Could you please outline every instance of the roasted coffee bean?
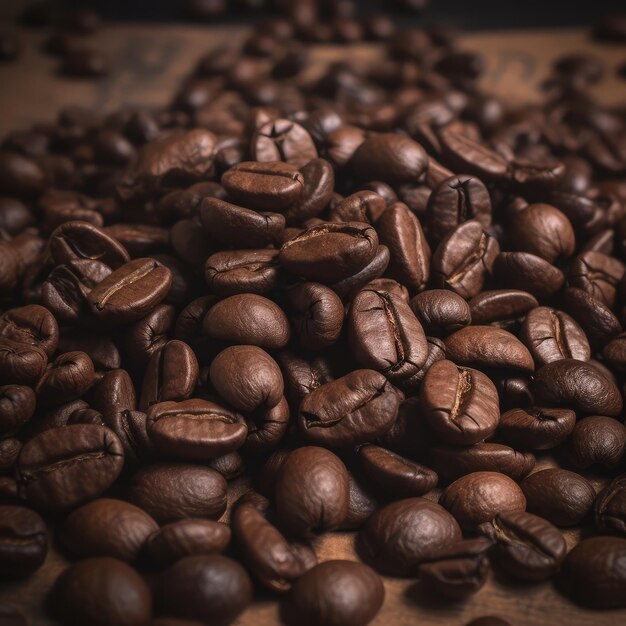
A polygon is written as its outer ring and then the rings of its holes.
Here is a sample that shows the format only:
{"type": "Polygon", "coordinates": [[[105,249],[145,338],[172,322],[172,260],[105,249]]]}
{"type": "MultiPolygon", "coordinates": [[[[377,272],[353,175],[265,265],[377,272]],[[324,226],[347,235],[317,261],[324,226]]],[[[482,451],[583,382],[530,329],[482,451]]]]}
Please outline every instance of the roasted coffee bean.
{"type": "Polygon", "coordinates": [[[221,456],[237,449],[243,445],[247,434],[247,428],[242,416],[207,400],[192,399],[179,402],[168,401],[150,405],[147,415],[147,431],[156,449],[167,456],[192,461],[202,461],[221,456]]]}
{"type": "Polygon", "coordinates": [[[549,363],[540,368],[535,374],[532,388],[535,399],[540,405],[555,406],[560,406],[573,409],[581,413],[588,414],[593,413],[610,416],[617,416],[622,410],[622,398],[620,392],[612,381],[608,379],[599,371],[587,363],[568,358],[549,363]]]}
{"type": "Polygon", "coordinates": [[[444,483],[450,483],[472,472],[499,472],[517,481],[521,480],[531,472],[535,464],[535,456],[528,452],[522,452],[503,444],[488,442],[481,442],[473,445],[460,447],[456,446],[433,445],[429,452],[429,462],[438,473],[444,483]]]}
{"type": "Polygon", "coordinates": [[[626,454],[626,427],[617,419],[601,416],[590,416],[579,421],[575,426],[566,444],[568,460],[576,467],[580,469],[595,468],[599,467],[608,470],[617,469],[622,463],[626,454]]]}
{"type": "Polygon", "coordinates": [[[216,303],[207,311],[202,324],[202,331],[212,338],[230,344],[251,344],[268,350],[284,348],[290,340],[290,331],[289,322],[285,314],[279,306],[267,298],[253,294],[242,294],[229,297],[216,303]]]}
{"type": "Polygon", "coordinates": [[[263,512],[251,503],[239,502],[235,508],[232,517],[233,532],[248,567],[255,578],[264,586],[273,591],[284,592],[290,590],[292,583],[317,564],[315,553],[307,543],[291,543],[264,517],[263,512]]]}
{"type": "Polygon", "coordinates": [[[124,453],[121,443],[115,434],[106,427],[95,425],[72,425],[47,430],[27,441],[20,452],[17,468],[20,486],[26,499],[36,508],[49,511],[58,511],[70,508],[97,497],[113,484],[121,472],[124,461],[124,453]]]}
{"type": "Polygon", "coordinates": [[[131,256],[135,258],[151,254],[166,249],[170,243],[171,234],[168,229],[157,226],[146,224],[129,224],[121,223],[107,226],[103,229],[106,233],[121,243],[127,249],[131,256]]]}
{"type": "Polygon", "coordinates": [[[395,384],[410,386],[413,378],[425,364],[428,352],[427,342],[422,327],[405,300],[387,292],[364,288],[354,299],[351,306],[347,324],[349,345],[356,361],[362,367],[379,371],[395,384]]]}
{"type": "Polygon", "coordinates": [[[208,257],[205,268],[205,278],[211,292],[219,296],[228,296],[240,293],[267,294],[278,286],[280,274],[280,267],[277,250],[263,249],[261,250],[229,251],[215,253],[208,257]]]}
{"type": "Polygon", "coordinates": [[[430,264],[431,250],[418,219],[408,208],[404,203],[396,202],[387,208],[376,224],[376,228],[380,238],[380,243],[385,245],[389,248],[390,256],[388,275],[406,285],[411,293],[421,291],[425,288],[430,276],[430,264]]]}
{"type": "Polygon", "coordinates": [[[192,395],[197,385],[199,374],[199,366],[192,349],[184,342],[177,340],[167,342],[159,351],[152,355],[146,364],[139,406],[141,410],[147,411],[153,404],[169,401],[184,401],[192,395]]]}
{"type": "Polygon", "coordinates": [[[363,553],[381,573],[394,576],[404,576],[415,575],[419,565],[432,559],[446,546],[461,539],[461,531],[455,519],[441,506],[429,500],[417,497],[397,501],[380,508],[370,517],[358,538],[363,553]]]}
{"type": "Polygon", "coordinates": [[[388,266],[390,258],[390,252],[386,245],[379,245],[373,259],[360,271],[328,286],[344,301],[351,298],[363,287],[370,282],[382,276],[388,266]]]}
{"type": "Polygon", "coordinates": [[[46,557],[48,545],[47,529],[44,520],[35,512],[23,506],[0,505],[0,578],[7,579],[14,579],[30,575],[42,565],[46,557]]]}
{"type": "Polygon", "coordinates": [[[109,323],[122,324],[137,320],[148,313],[165,298],[170,288],[172,280],[172,275],[169,269],[153,259],[145,258],[133,260],[120,267],[101,282],[89,293],[89,302],[94,315],[109,323]]]}
{"type": "Polygon", "coordinates": [[[443,289],[431,289],[414,296],[410,301],[410,306],[428,334],[445,335],[455,331],[472,322],[470,306],[462,297],[451,291],[443,289]]]}
{"type": "Polygon", "coordinates": [[[375,192],[367,190],[362,190],[348,196],[339,202],[329,214],[329,221],[334,222],[362,222],[371,224],[375,224],[387,208],[387,204],[384,198],[375,192]]]}
{"type": "Polygon", "coordinates": [[[588,251],[577,256],[570,266],[567,279],[570,286],[581,289],[610,308],[614,307],[616,299],[617,289],[626,269],[623,263],[617,259],[599,252],[588,251]]]}
{"type": "Polygon", "coordinates": [[[347,515],[349,491],[349,479],[347,470],[341,460],[328,450],[313,446],[307,446],[292,451],[282,464],[277,475],[274,495],[277,514],[283,527],[296,536],[305,537],[316,531],[337,529],[343,523],[347,515]]]}
{"type": "Polygon", "coordinates": [[[136,395],[134,386],[131,378],[127,371],[123,369],[117,369],[108,372],[95,384],[91,392],[91,406],[102,414],[108,423],[113,423],[115,417],[125,411],[134,411],[136,408],[136,395]]]}
{"type": "Polygon", "coordinates": [[[449,289],[466,299],[476,296],[482,289],[485,282],[492,272],[496,258],[499,254],[500,250],[498,242],[484,231],[482,224],[476,220],[470,220],[460,225],[443,239],[434,252],[432,259],[432,276],[435,286],[449,289]]]}
{"type": "Polygon", "coordinates": [[[490,379],[481,372],[473,369],[456,366],[452,361],[442,360],[434,363],[424,377],[421,390],[421,405],[425,419],[436,434],[448,443],[455,445],[465,445],[478,442],[488,437],[496,430],[499,420],[499,407],[497,391],[490,379]]]}
{"type": "Polygon", "coordinates": [[[361,563],[343,560],[330,560],[316,566],[303,575],[295,584],[282,608],[281,617],[289,625],[301,624],[308,626],[337,626],[348,623],[352,626],[364,626],[372,621],[382,606],[385,592],[381,579],[372,569],[361,563]]]}
{"type": "Polygon", "coordinates": [[[537,297],[540,301],[550,297],[560,290],[565,280],[563,273],[557,268],[538,256],[524,252],[501,252],[497,257],[493,266],[494,275],[501,285],[526,291],[537,297]]]}
{"type": "Polygon", "coordinates": [[[0,316],[0,338],[5,338],[15,342],[39,348],[50,358],[56,351],[59,339],[59,327],[53,315],[45,307],[38,305],[28,305],[11,309],[0,316]]]}
{"type": "Polygon", "coordinates": [[[558,571],[567,553],[566,543],[560,531],[547,520],[527,512],[515,512],[513,513],[499,513],[488,523],[481,525],[480,532],[490,538],[496,544],[492,555],[500,567],[515,578],[526,581],[536,581],[548,578],[558,571]]]}
{"type": "Polygon", "coordinates": [[[28,422],[35,412],[36,402],[36,395],[30,387],[19,385],[10,384],[0,387],[0,436],[5,437],[16,433],[24,424],[28,422]]]}
{"type": "Polygon", "coordinates": [[[382,447],[370,444],[363,446],[359,449],[358,456],[363,473],[368,478],[384,493],[393,493],[400,497],[422,496],[432,490],[438,482],[438,475],[429,468],[410,460],[382,447]]]}
{"type": "Polygon", "coordinates": [[[470,176],[459,175],[447,178],[435,187],[428,201],[427,216],[427,224],[429,236],[437,243],[451,232],[455,230],[459,224],[472,219],[479,221],[486,230],[491,224],[492,203],[487,189],[480,179],[470,176]]]}
{"type": "Polygon", "coordinates": [[[143,553],[145,545],[149,537],[158,530],[158,525],[146,512],[131,504],[120,500],[99,498],[73,511],[65,520],[60,532],[61,543],[68,552],[77,558],[102,557],[111,557],[130,562],[136,561],[143,553]]]}
{"type": "Polygon", "coordinates": [[[443,548],[432,560],[421,565],[418,570],[420,581],[429,590],[439,595],[455,599],[463,598],[475,593],[485,584],[489,571],[487,552],[493,543],[489,540],[484,538],[475,538],[456,542],[443,548]]]}
{"type": "Polygon", "coordinates": [[[570,599],[585,606],[598,609],[621,608],[625,607],[625,601],[623,591],[626,580],[626,567],[624,567],[624,556],[626,552],[626,539],[614,537],[593,537],[585,539],[572,549],[564,561],[559,581],[560,586],[570,599]]]}
{"type": "Polygon", "coordinates": [[[580,327],[567,313],[548,307],[541,306],[535,308],[528,312],[523,322],[520,337],[530,351],[537,364],[542,365],[563,359],[574,359],[587,362],[591,355],[591,350],[586,335],[580,327]]]}
{"type": "Polygon", "coordinates": [[[590,482],[583,477],[571,471],[560,469],[551,468],[539,471],[527,477],[521,484],[522,489],[526,497],[528,511],[545,518],[560,527],[571,526],[579,523],[586,518],[592,507],[596,496],[594,489],[590,482]]]}
{"type": "Polygon", "coordinates": [[[86,353],[77,351],[62,354],[51,363],[49,363],[46,370],[38,382],[35,390],[37,394],[39,403],[45,405],[55,405],[64,403],[82,396],[93,384],[95,377],[95,372],[92,360],[86,353]]]}
{"type": "Polygon", "coordinates": [[[13,468],[16,462],[22,447],[22,443],[17,439],[12,437],[8,437],[0,440],[0,471],[11,471],[13,468]]]}
{"type": "MultiPolygon", "coordinates": [[[[124,347],[127,354],[135,363],[144,364],[156,353],[162,349],[167,343],[167,333],[173,328],[176,317],[175,309],[172,305],[162,304],[157,306],[147,315],[131,325],[125,334],[124,347]]],[[[182,339],[184,337],[176,337],[182,339]]]]}
{"type": "Polygon", "coordinates": [[[300,169],[314,159],[318,157],[317,150],[312,138],[305,128],[288,119],[276,119],[266,123],[257,129],[251,141],[251,153],[256,162],[268,162],[283,161],[291,164],[300,169]]]}
{"type": "Polygon", "coordinates": [[[224,551],[230,542],[231,536],[230,527],[222,523],[209,520],[189,518],[176,521],[165,525],[152,534],[147,540],[145,547],[152,560],[161,565],[169,565],[185,557],[195,555],[220,553],[224,551]]]}
{"type": "Polygon", "coordinates": [[[304,177],[293,165],[279,161],[273,162],[244,162],[236,164],[222,175],[221,183],[232,198],[246,206],[257,210],[282,211],[295,204],[302,196],[305,184],[304,177]]]}
{"type": "Polygon", "coordinates": [[[326,359],[322,358],[314,359],[310,362],[290,351],[281,351],[276,357],[284,377],[286,394],[291,406],[297,409],[305,395],[324,384],[334,379],[333,374],[326,359]]]}
{"type": "Polygon", "coordinates": [[[467,531],[473,531],[481,524],[494,518],[497,513],[512,513],[526,510],[526,499],[521,489],[512,479],[505,475],[497,472],[482,471],[468,474],[458,479],[447,488],[440,497],[440,502],[456,519],[463,529],[467,531]]]}
{"type": "MultiPolygon", "coordinates": [[[[339,297],[329,288],[318,283],[307,282],[296,285],[288,291],[291,318],[295,328],[300,346],[304,349],[319,351],[336,343],[340,336],[344,320],[344,307],[339,297]]],[[[272,324],[276,324],[276,318],[272,318],[272,324]]]]}
{"type": "Polygon", "coordinates": [[[472,323],[476,325],[491,324],[509,329],[513,329],[518,321],[522,320],[528,312],[538,306],[536,298],[527,292],[519,290],[500,289],[485,291],[471,299],[469,303],[471,314],[472,323]]]}
{"type": "Polygon", "coordinates": [[[161,613],[181,618],[194,619],[218,625],[231,624],[252,600],[253,588],[252,583],[246,571],[239,563],[225,556],[213,555],[188,556],[178,561],[162,573],[156,603],[161,613]]]}
{"type": "Polygon", "coordinates": [[[377,509],[379,504],[373,493],[362,485],[351,472],[349,475],[349,490],[348,513],[339,530],[353,530],[360,529],[377,509]]]}
{"type": "Polygon", "coordinates": [[[285,227],[285,217],[279,213],[259,212],[236,205],[217,198],[209,197],[202,200],[199,211],[200,219],[209,238],[214,242],[229,248],[261,248],[278,242],[285,227]]]}
{"type": "Polygon", "coordinates": [[[341,378],[324,384],[307,394],[300,403],[298,418],[299,428],[308,441],[333,446],[345,447],[370,441],[380,436],[390,428],[397,414],[402,395],[383,375],[373,370],[356,370],[341,378]]]}
{"type": "Polygon", "coordinates": [[[137,626],[147,623],[151,618],[151,593],[147,585],[137,571],[122,561],[112,558],[89,558],[77,562],[61,573],[57,579],[52,590],[51,602],[54,614],[64,625],[83,623],[101,626],[114,623],[120,626],[137,626]]]}
{"type": "Polygon", "coordinates": [[[524,409],[520,408],[510,410],[501,415],[496,435],[511,444],[535,450],[544,450],[553,448],[565,441],[572,432],[576,423],[576,415],[574,411],[562,408],[530,407],[524,409]]]}
{"type": "Polygon", "coordinates": [[[531,355],[527,348],[511,333],[503,329],[491,326],[475,326],[471,325],[463,328],[450,335],[445,339],[446,353],[449,359],[462,366],[476,367],[482,369],[494,367],[529,373],[534,372],[534,363],[531,355]]]}
{"type": "Polygon", "coordinates": [[[351,223],[325,223],[309,228],[299,235],[284,243],[280,251],[279,258],[282,265],[290,272],[314,281],[328,283],[346,278],[360,271],[374,258],[378,244],[378,238],[375,230],[366,224],[355,222],[351,223]]]}
{"type": "Polygon", "coordinates": [[[303,189],[299,199],[292,205],[285,210],[284,214],[288,225],[292,225],[320,215],[329,202],[334,189],[335,179],[334,170],[330,163],[324,159],[314,158],[299,170],[304,178],[303,189]]]}
{"type": "Polygon", "coordinates": [[[626,536],[626,475],[623,474],[613,479],[598,495],[595,502],[594,509],[594,520],[596,528],[600,531],[607,533],[618,533],[626,536]]]}

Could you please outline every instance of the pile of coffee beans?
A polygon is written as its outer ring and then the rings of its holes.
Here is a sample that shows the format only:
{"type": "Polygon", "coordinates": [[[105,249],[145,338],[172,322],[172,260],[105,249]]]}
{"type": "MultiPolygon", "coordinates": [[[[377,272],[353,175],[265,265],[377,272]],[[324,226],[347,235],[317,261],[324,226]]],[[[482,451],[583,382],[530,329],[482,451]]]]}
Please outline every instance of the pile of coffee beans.
{"type": "MultiPolygon", "coordinates": [[[[459,599],[480,591],[491,574],[514,584],[551,580],[570,599],[591,608],[626,607],[626,431],[623,408],[626,341],[626,110],[601,106],[588,95],[602,68],[594,58],[574,54],[556,62],[544,104],[509,107],[479,89],[484,60],[460,48],[445,30],[409,30],[394,38],[381,61],[340,60],[312,75],[307,52],[286,20],[260,24],[240,48],[216,48],[203,57],[164,111],[123,110],[104,116],[73,107],[62,111],[55,122],[9,133],[0,150],[0,576],[27,577],[43,565],[52,536],[72,562],[51,588],[49,610],[63,625],[228,624],[261,592],[277,598],[286,624],[356,626],[371,622],[384,602],[381,574],[411,578],[441,597],[459,599]],[[317,561],[316,544],[322,532],[353,530],[360,561],[317,561]],[[569,552],[561,529],[584,526],[585,538],[569,552]]],[[[487,616],[474,624],[507,624],[487,616]]]]}

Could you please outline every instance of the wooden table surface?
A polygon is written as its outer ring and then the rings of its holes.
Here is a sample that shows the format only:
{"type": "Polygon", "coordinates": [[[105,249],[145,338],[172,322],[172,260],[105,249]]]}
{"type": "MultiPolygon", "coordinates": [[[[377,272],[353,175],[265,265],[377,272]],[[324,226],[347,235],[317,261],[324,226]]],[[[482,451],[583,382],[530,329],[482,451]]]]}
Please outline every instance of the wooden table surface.
{"type": "MultiPolygon", "coordinates": [[[[94,39],[111,57],[113,72],[107,78],[97,81],[80,81],[63,78],[55,74],[56,61],[39,53],[43,34],[30,32],[23,34],[24,53],[17,63],[0,66],[0,136],[12,129],[25,128],[35,122],[52,120],[60,106],[83,105],[99,111],[109,111],[124,105],[155,107],[167,104],[177,86],[199,57],[221,41],[230,41],[242,37],[241,30],[234,28],[209,29],[186,26],[157,26],[115,25],[105,29],[94,39]]],[[[423,593],[413,580],[385,578],[386,600],[383,608],[372,624],[376,626],[442,625],[461,626],[471,619],[483,615],[499,615],[515,626],[587,626],[616,626],[626,623],[626,610],[601,612],[582,609],[558,594],[550,583],[517,584],[509,580],[499,580],[492,575],[485,587],[467,601],[455,602],[438,599],[423,593]]],[[[467,49],[481,51],[486,55],[487,68],[482,87],[513,104],[539,100],[538,86],[547,75],[552,60],[560,54],[587,51],[602,57],[607,62],[607,76],[595,89],[596,98],[608,104],[626,103],[626,83],[615,78],[614,68],[626,59],[626,47],[594,44],[581,30],[474,33],[461,41],[467,49]]],[[[0,584],[0,601],[17,607],[27,616],[32,626],[53,624],[42,609],[49,586],[67,563],[53,546],[43,567],[27,580],[16,584],[0,584]]],[[[314,546],[320,561],[336,558],[355,559],[353,533],[331,533],[318,539],[314,546]]],[[[265,594],[245,611],[237,622],[238,626],[270,626],[279,624],[278,604],[265,594]]],[[[345,56],[345,47],[325,46],[315,48],[314,59],[317,64],[345,56]]],[[[351,57],[365,62],[380,55],[379,46],[352,46],[351,57]]],[[[577,541],[581,531],[564,533],[570,547],[577,541]]],[[[236,490],[241,491],[246,487],[238,482],[236,490]]]]}

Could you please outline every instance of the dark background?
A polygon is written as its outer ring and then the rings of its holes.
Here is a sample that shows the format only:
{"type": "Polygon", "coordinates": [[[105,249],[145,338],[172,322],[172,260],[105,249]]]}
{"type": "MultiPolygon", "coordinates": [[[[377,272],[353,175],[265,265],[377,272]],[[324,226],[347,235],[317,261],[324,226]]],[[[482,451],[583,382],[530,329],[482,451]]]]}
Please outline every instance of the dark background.
{"type": "MultiPolygon", "coordinates": [[[[422,15],[394,13],[401,23],[427,24],[444,22],[465,30],[500,28],[520,28],[573,26],[577,25],[591,26],[608,14],[626,13],[626,0],[432,0],[422,15]]],[[[91,6],[105,17],[112,20],[185,21],[184,0],[69,0],[68,4],[72,6],[91,6]]],[[[267,16],[266,12],[248,10],[228,17],[214,18],[208,21],[215,24],[245,22],[267,16]]],[[[393,4],[393,0],[360,0],[361,12],[389,11],[393,4]]]]}

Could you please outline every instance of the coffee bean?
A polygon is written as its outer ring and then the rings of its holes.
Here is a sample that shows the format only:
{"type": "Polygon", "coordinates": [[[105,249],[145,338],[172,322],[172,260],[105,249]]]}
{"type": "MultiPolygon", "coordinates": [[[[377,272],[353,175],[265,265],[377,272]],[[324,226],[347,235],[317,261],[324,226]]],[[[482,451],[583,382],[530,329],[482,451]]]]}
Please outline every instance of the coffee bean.
{"type": "Polygon", "coordinates": [[[536,298],[527,292],[519,290],[500,289],[484,291],[469,301],[472,323],[478,325],[492,324],[510,330],[514,330],[518,322],[525,318],[528,312],[538,306],[536,298]]]}
{"type": "Polygon", "coordinates": [[[316,566],[303,575],[295,584],[282,608],[281,617],[288,624],[304,624],[308,626],[321,626],[327,624],[350,624],[354,626],[364,626],[372,621],[382,606],[385,593],[382,581],[371,568],[360,563],[343,560],[330,560],[316,566]]]}
{"type": "Polygon", "coordinates": [[[375,224],[387,208],[387,204],[384,198],[375,192],[367,190],[363,190],[352,194],[339,202],[329,214],[329,221],[334,222],[362,222],[371,224],[375,224]]]}
{"type": "Polygon", "coordinates": [[[44,520],[35,512],[25,507],[8,505],[0,505],[0,577],[4,579],[13,579],[28,576],[41,567],[46,557],[48,545],[47,529],[44,520]]]}
{"type": "Polygon", "coordinates": [[[380,508],[371,516],[358,538],[363,553],[381,573],[394,576],[405,576],[414,575],[419,565],[432,559],[446,546],[461,539],[461,531],[455,519],[441,506],[429,500],[417,497],[397,501],[380,508]]]}
{"type": "Polygon", "coordinates": [[[96,498],[112,485],[121,472],[124,460],[124,454],[122,446],[116,435],[106,427],[95,425],[72,425],[47,430],[27,441],[20,452],[17,469],[21,488],[27,500],[36,508],[53,512],[71,508],[81,503],[96,498]]]}
{"type": "Polygon", "coordinates": [[[468,474],[458,479],[447,488],[440,497],[440,502],[456,519],[463,529],[470,531],[476,529],[479,525],[492,519],[498,513],[512,513],[526,510],[526,499],[524,494],[517,484],[510,478],[503,474],[496,472],[482,471],[468,474]]]}
{"type": "Polygon", "coordinates": [[[251,149],[253,158],[258,162],[268,162],[283,161],[291,164],[298,168],[302,168],[312,160],[318,157],[317,150],[313,141],[307,130],[298,124],[288,119],[275,119],[259,127],[252,139],[251,149]]]}
{"type": "Polygon", "coordinates": [[[148,514],[131,504],[123,501],[106,498],[99,498],[75,510],[64,521],[60,534],[61,543],[69,553],[78,558],[101,557],[110,557],[131,562],[135,561],[142,555],[147,539],[158,530],[158,525],[148,514]]]}
{"type": "Polygon", "coordinates": [[[616,419],[602,416],[590,416],[579,421],[575,426],[566,444],[568,459],[574,466],[580,469],[594,468],[615,469],[621,465],[626,453],[626,427],[616,419]]]}
{"type": "Polygon", "coordinates": [[[185,557],[195,555],[220,553],[224,551],[230,542],[231,534],[230,527],[222,523],[209,520],[190,518],[172,522],[163,526],[151,535],[147,540],[145,547],[152,560],[161,565],[169,565],[185,557]]]}
{"type": "Polygon", "coordinates": [[[59,339],[59,327],[53,315],[45,307],[38,305],[29,305],[11,309],[0,316],[0,337],[19,343],[40,348],[50,359],[56,351],[59,339]]]}
{"type": "Polygon", "coordinates": [[[573,287],[581,289],[610,308],[615,305],[617,289],[626,269],[623,263],[617,259],[599,252],[589,251],[577,256],[571,264],[568,275],[568,284],[573,287]]]}
{"type": "MultiPolygon", "coordinates": [[[[167,343],[167,334],[174,325],[176,312],[172,305],[162,304],[157,306],[148,314],[130,326],[125,334],[124,348],[129,357],[136,363],[145,364],[153,355],[161,350],[167,343]]],[[[177,336],[178,340],[186,338],[177,336]]],[[[107,369],[115,369],[119,365],[107,369]]]]}
{"type": "Polygon", "coordinates": [[[93,384],[95,377],[95,372],[93,362],[85,352],[76,351],[62,354],[52,362],[48,364],[47,369],[39,380],[35,389],[40,403],[47,405],[64,403],[82,396],[93,384]]]}
{"type": "Polygon", "coordinates": [[[372,370],[356,370],[345,376],[322,385],[305,396],[300,404],[298,418],[299,428],[307,440],[311,442],[344,447],[369,441],[380,436],[389,429],[396,417],[401,397],[400,392],[381,374],[372,370]]]}
{"type": "Polygon", "coordinates": [[[51,602],[55,616],[64,624],[87,623],[101,625],[113,623],[123,626],[136,626],[147,623],[151,617],[151,593],[143,578],[131,567],[122,561],[112,558],[89,558],[76,562],[60,574],[53,587],[51,602]]]}
{"type": "Polygon", "coordinates": [[[557,572],[566,555],[567,549],[565,541],[560,531],[547,520],[527,512],[498,513],[494,519],[480,527],[480,532],[495,541],[494,557],[498,565],[513,577],[526,581],[544,580],[557,572]]]}
{"type": "Polygon", "coordinates": [[[476,370],[459,367],[447,359],[432,364],[423,381],[421,398],[424,417],[435,433],[448,443],[456,445],[465,445],[478,442],[486,438],[495,431],[499,420],[499,406],[496,388],[487,376],[476,370]]]}
{"type": "Polygon", "coordinates": [[[526,291],[532,294],[540,301],[552,296],[561,289],[565,280],[563,273],[557,268],[538,256],[525,252],[501,252],[497,257],[493,265],[493,273],[498,282],[509,287],[526,291]]]}
{"type": "Polygon", "coordinates": [[[611,608],[623,608],[625,604],[622,591],[626,580],[626,569],[624,565],[624,554],[626,550],[626,539],[610,537],[593,537],[584,540],[574,547],[565,560],[559,580],[561,587],[572,600],[587,607],[604,609],[611,608]]]}
{"type": "Polygon", "coordinates": [[[383,245],[379,245],[373,259],[363,269],[348,277],[329,285],[332,290],[344,301],[348,300],[354,296],[364,286],[374,280],[382,276],[388,266],[390,259],[390,253],[388,248],[383,245]]]}
{"type": "Polygon", "coordinates": [[[283,527],[294,535],[305,537],[315,531],[336,529],[343,523],[347,515],[349,487],[348,473],[342,461],[330,451],[314,446],[306,446],[290,453],[281,466],[276,479],[275,494],[275,504],[277,513],[283,527]]]}
{"type": "Polygon", "coordinates": [[[566,409],[539,407],[529,407],[525,409],[512,409],[501,415],[497,431],[498,436],[512,444],[537,450],[551,449],[565,441],[572,431],[576,423],[576,416],[573,410],[566,409]]]}
{"type": "Polygon", "coordinates": [[[222,515],[226,507],[226,482],[219,473],[209,468],[197,465],[166,463],[149,465],[137,471],[132,477],[129,488],[129,500],[145,511],[161,524],[189,517],[216,519],[222,515]]]}
{"type": "Polygon", "coordinates": [[[26,386],[9,384],[11,385],[0,386],[0,435],[4,437],[16,433],[24,424],[28,422],[35,412],[36,402],[36,396],[32,389],[26,386]]]}
{"type": "Polygon", "coordinates": [[[597,529],[606,533],[615,533],[626,534],[626,475],[622,474],[613,479],[599,494],[595,502],[594,511],[594,521],[597,529]]]}
{"type": "Polygon", "coordinates": [[[544,518],[561,527],[570,526],[580,523],[588,515],[596,496],[595,491],[590,482],[583,477],[573,472],[567,470],[550,468],[539,471],[527,477],[521,484],[522,489],[526,497],[528,511],[544,518]]]}
{"type": "Polygon", "coordinates": [[[329,202],[333,192],[335,181],[334,171],[330,163],[324,159],[314,158],[302,167],[300,171],[304,180],[302,193],[296,202],[285,210],[284,215],[289,226],[320,215],[329,202]]]}
{"type": "Polygon", "coordinates": [[[253,591],[252,583],[245,569],[235,561],[222,555],[198,555],[183,558],[164,571],[161,577],[157,602],[157,606],[161,612],[173,616],[217,624],[230,624],[251,603],[253,591]]]}
{"type": "Polygon", "coordinates": [[[428,334],[445,335],[455,331],[471,323],[471,311],[469,305],[462,297],[451,291],[440,289],[430,289],[411,298],[410,306],[428,334]]]}

